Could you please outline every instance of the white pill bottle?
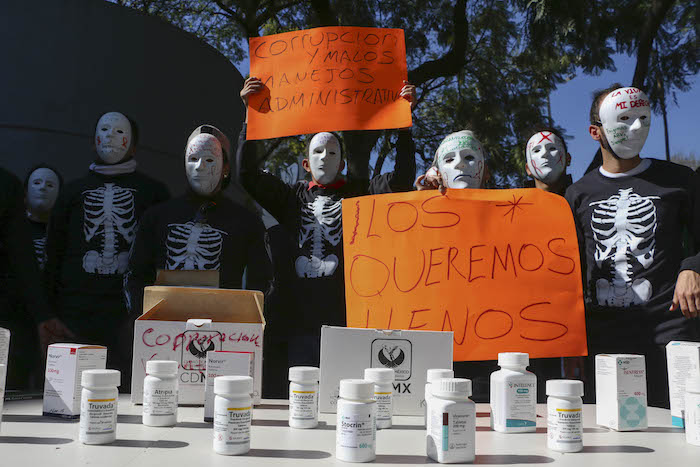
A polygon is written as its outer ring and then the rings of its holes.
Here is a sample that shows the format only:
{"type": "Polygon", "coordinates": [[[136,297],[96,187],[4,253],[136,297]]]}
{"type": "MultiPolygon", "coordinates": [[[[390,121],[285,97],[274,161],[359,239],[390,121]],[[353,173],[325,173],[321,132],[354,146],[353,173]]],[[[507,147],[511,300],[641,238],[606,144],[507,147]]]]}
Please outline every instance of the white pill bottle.
{"type": "Polygon", "coordinates": [[[448,378],[454,378],[454,371],[450,369],[428,369],[427,372],[425,388],[424,393],[424,425],[430,432],[429,427],[430,418],[428,416],[430,393],[432,387],[432,383],[439,379],[448,378]]]}
{"type": "Polygon", "coordinates": [[[547,447],[552,450],[560,452],[577,452],[583,450],[583,434],[582,397],[584,393],[583,381],[575,380],[550,380],[546,382],[547,406],[547,447]]]}
{"type": "Polygon", "coordinates": [[[475,450],[476,412],[474,402],[469,399],[472,393],[472,387],[471,380],[459,378],[445,378],[432,383],[429,418],[430,431],[426,435],[426,449],[428,457],[440,463],[469,463],[475,461],[475,450]]]}
{"type": "Polygon", "coordinates": [[[224,455],[239,455],[247,453],[250,449],[250,437],[252,414],[252,405],[253,379],[248,376],[221,376],[214,379],[214,391],[215,395],[214,408],[213,437],[213,448],[216,453],[224,455]]]}
{"type": "Polygon", "coordinates": [[[6,382],[6,378],[7,366],[4,364],[0,364],[0,429],[2,424],[2,415],[4,400],[4,395],[6,382]]]}
{"type": "Polygon", "coordinates": [[[114,442],[116,438],[118,403],[118,392],[117,388],[120,384],[120,374],[119,370],[94,369],[83,371],[81,377],[82,390],[81,395],[79,441],[84,444],[106,444],[114,442]]]}
{"type": "Polygon", "coordinates": [[[496,431],[505,433],[528,432],[536,432],[537,377],[526,369],[529,364],[529,357],[528,353],[508,352],[498,354],[498,365],[502,368],[491,374],[490,385],[491,426],[496,431]]]}
{"type": "Polygon", "coordinates": [[[142,423],[148,426],[174,426],[177,422],[178,398],[178,365],[176,361],[154,360],[146,362],[146,371],[147,375],[144,379],[143,406],[142,423]]]}
{"type": "Polygon", "coordinates": [[[685,430],[687,443],[698,446],[700,446],[700,370],[695,369],[695,374],[689,377],[686,381],[685,406],[685,430]]]}
{"type": "Polygon", "coordinates": [[[318,408],[319,400],[318,395],[320,370],[316,367],[297,366],[299,367],[289,367],[289,426],[293,428],[308,429],[314,428],[318,426],[318,408]]]}
{"type": "Polygon", "coordinates": [[[365,380],[351,379],[345,379],[340,381],[337,409],[336,442],[336,458],[342,461],[358,463],[374,461],[376,457],[376,419],[377,405],[374,399],[374,383],[365,380]]]}
{"type": "Polygon", "coordinates": [[[378,429],[384,429],[391,428],[392,424],[393,410],[393,385],[395,378],[395,373],[393,369],[387,368],[368,368],[364,370],[364,379],[374,383],[374,398],[377,403],[377,413],[376,420],[378,429]]]}

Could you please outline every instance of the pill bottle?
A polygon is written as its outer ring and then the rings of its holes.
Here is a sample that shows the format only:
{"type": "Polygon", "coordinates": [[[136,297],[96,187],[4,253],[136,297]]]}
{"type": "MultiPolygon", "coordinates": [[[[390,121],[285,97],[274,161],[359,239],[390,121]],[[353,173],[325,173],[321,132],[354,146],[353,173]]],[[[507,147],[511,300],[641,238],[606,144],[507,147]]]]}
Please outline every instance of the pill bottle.
{"type": "Polygon", "coordinates": [[[454,378],[454,371],[450,369],[428,369],[427,372],[426,382],[424,396],[424,425],[427,429],[428,433],[430,431],[428,427],[431,419],[427,416],[429,404],[430,396],[430,391],[433,382],[439,379],[448,378],[454,378]]]}
{"type": "Polygon", "coordinates": [[[583,449],[582,433],[583,434],[582,397],[584,393],[583,381],[558,379],[546,381],[547,407],[547,447],[555,451],[564,452],[577,452],[583,449]]]}
{"type": "Polygon", "coordinates": [[[498,365],[502,368],[491,374],[490,385],[491,426],[495,431],[507,433],[524,432],[536,432],[537,377],[526,369],[529,364],[529,357],[527,353],[509,352],[498,354],[498,365]]]}
{"type": "Polygon", "coordinates": [[[374,398],[377,403],[377,413],[376,420],[378,429],[382,429],[391,428],[392,424],[393,410],[393,385],[395,378],[395,373],[393,369],[387,368],[367,368],[364,372],[364,379],[374,383],[374,398]]]}
{"type": "Polygon", "coordinates": [[[374,399],[374,382],[356,379],[345,379],[340,381],[337,408],[336,443],[336,459],[347,462],[372,462],[376,457],[376,419],[377,405],[374,399]]]}
{"type": "Polygon", "coordinates": [[[81,394],[79,439],[82,444],[106,444],[114,442],[116,438],[118,403],[118,392],[117,388],[120,384],[120,374],[118,370],[95,369],[83,371],[81,377],[82,390],[81,394]]]}
{"type": "Polygon", "coordinates": [[[177,361],[153,360],[146,362],[146,371],[147,375],[144,379],[143,404],[143,412],[142,421],[145,426],[174,426],[177,422],[178,398],[178,365],[177,361]]]}
{"type": "Polygon", "coordinates": [[[427,432],[426,441],[426,449],[428,457],[440,463],[469,463],[475,461],[475,450],[476,412],[474,402],[469,398],[472,393],[472,380],[459,378],[445,378],[432,382],[429,418],[430,432],[427,432]]]}
{"type": "Polygon", "coordinates": [[[694,375],[690,376],[686,381],[685,404],[685,421],[686,441],[690,444],[700,446],[700,370],[694,368],[694,375]]]}
{"type": "Polygon", "coordinates": [[[319,401],[318,397],[320,372],[318,367],[311,367],[299,366],[289,368],[289,426],[293,428],[310,429],[318,426],[318,407],[319,401]]]}
{"type": "Polygon", "coordinates": [[[252,413],[252,405],[253,379],[248,376],[221,376],[214,379],[214,388],[215,398],[214,405],[213,448],[216,453],[224,455],[239,455],[247,453],[250,449],[250,437],[252,413]]]}
{"type": "Polygon", "coordinates": [[[0,430],[1,432],[2,420],[2,415],[4,400],[4,395],[6,382],[6,378],[7,366],[4,364],[0,364],[0,430]]]}

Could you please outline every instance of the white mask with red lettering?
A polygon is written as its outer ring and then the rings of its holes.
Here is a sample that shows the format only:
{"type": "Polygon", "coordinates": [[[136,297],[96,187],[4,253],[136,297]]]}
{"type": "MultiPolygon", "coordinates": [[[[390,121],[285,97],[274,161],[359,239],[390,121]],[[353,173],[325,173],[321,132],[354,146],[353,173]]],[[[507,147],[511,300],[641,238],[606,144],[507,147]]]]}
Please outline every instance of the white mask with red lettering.
{"type": "Polygon", "coordinates": [[[618,88],[603,99],[599,109],[600,122],[611,150],[616,156],[622,159],[631,159],[638,155],[645,143],[650,129],[651,115],[648,97],[640,89],[632,87],[618,88]]]}
{"type": "Polygon", "coordinates": [[[563,141],[555,134],[549,131],[543,131],[537,133],[530,138],[527,144],[526,150],[526,154],[528,166],[533,177],[548,185],[550,185],[558,180],[565,171],[566,163],[566,152],[563,141]]]}
{"type": "Polygon", "coordinates": [[[98,156],[105,164],[112,165],[121,162],[127,154],[131,146],[132,140],[132,129],[129,120],[122,114],[118,112],[108,112],[99,119],[96,129],[95,136],[95,145],[98,156]]]}

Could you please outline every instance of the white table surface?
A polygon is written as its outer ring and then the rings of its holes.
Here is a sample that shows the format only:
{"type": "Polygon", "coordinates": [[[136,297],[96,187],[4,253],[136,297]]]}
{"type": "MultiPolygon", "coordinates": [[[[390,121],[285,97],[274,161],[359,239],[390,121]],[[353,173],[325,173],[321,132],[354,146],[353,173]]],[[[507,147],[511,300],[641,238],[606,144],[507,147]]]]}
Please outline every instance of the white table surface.
{"type": "MultiPolygon", "coordinates": [[[[349,465],[335,459],[335,414],[321,414],[319,428],[310,430],[292,429],[287,426],[287,401],[264,400],[262,405],[254,409],[250,452],[244,456],[221,456],[212,451],[212,426],[202,421],[203,407],[180,407],[177,427],[158,428],[144,426],[141,422],[141,406],[132,405],[126,396],[120,396],[117,441],[111,445],[89,446],[78,442],[78,422],[45,417],[41,415],[42,400],[6,402],[0,432],[0,466],[55,467],[92,465],[104,467],[167,466],[209,467],[239,465],[349,465]]],[[[686,466],[700,467],[700,447],[686,444],[684,430],[671,427],[669,410],[648,408],[650,429],[642,432],[615,432],[595,425],[595,405],[584,405],[584,451],[578,453],[564,454],[548,450],[546,446],[546,405],[538,405],[537,433],[503,434],[489,430],[488,404],[477,404],[476,464],[505,465],[547,464],[594,467],[611,466],[637,467],[686,466]]],[[[434,464],[425,454],[425,434],[421,417],[394,416],[392,429],[377,431],[377,459],[375,465],[411,465],[434,464]]]]}

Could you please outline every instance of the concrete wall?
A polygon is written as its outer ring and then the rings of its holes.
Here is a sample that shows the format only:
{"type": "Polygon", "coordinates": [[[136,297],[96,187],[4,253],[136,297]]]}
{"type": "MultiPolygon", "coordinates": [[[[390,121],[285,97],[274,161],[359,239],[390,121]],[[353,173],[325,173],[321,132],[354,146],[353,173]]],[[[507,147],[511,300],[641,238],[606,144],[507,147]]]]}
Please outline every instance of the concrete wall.
{"type": "MultiPolygon", "coordinates": [[[[100,0],[33,0],[0,2],[0,85],[0,164],[23,179],[29,167],[41,161],[57,166],[67,181],[82,176],[96,156],[93,149],[94,127],[100,115],[107,111],[120,111],[132,117],[139,124],[140,142],[136,155],[140,169],[167,183],[175,195],[183,192],[185,184],[183,153],[187,137],[198,124],[211,123],[228,135],[234,147],[245,112],[239,94],[243,81],[240,73],[224,56],[197,38],[153,17],[100,0]]],[[[228,190],[237,199],[236,186],[228,190]]]]}

